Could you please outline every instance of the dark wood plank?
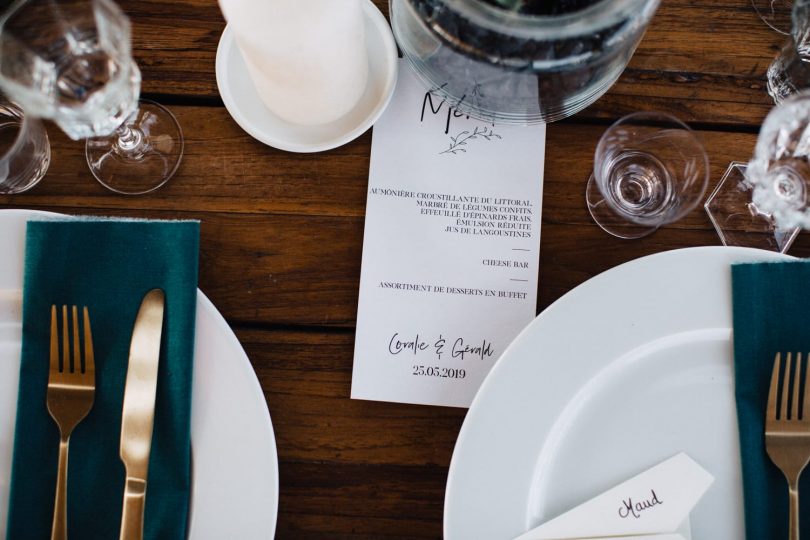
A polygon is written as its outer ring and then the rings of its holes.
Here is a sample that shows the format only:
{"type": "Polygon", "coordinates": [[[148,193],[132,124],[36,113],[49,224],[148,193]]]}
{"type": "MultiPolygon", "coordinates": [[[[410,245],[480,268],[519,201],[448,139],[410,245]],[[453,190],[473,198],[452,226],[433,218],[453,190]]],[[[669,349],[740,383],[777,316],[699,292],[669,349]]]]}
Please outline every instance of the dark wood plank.
{"type": "Polygon", "coordinates": [[[754,11],[749,0],[723,0],[719,2],[663,1],[648,31],[625,72],[616,85],[582,116],[614,118],[640,110],[663,110],[677,115],[687,121],[739,124],[759,124],[773,104],[765,89],[765,72],[786,38],[765,25],[754,11]]]}
{"type": "Polygon", "coordinates": [[[387,537],[436,538],[441,536],[443,497],[449,463],[465,410],[349,400],[354,339],[351,332],[267,331],[255,330],[237,330],[238,336],[253,364],[265,394],[275,430],[280,462],[280,498],[278,538],[343,538],[356,540],[387,537]]]}
{"type": "MultiPolygon", "coordinates": [[[[229,322],[274,325],[302,325],[352,327],[355,321],[361,256],[362,218],[354,218],[215,213],[187,210],[104,209],[90,206],[80,207],[46,206],[46,210],[79,215],[127,216],[142,218],[171,219],[201,219],[201,236],[199,285],[229,322]]],[[[4,205],[0,207],[25,207],[43,209],[32,205],[4,205]]]]}
{"type": "Polygon", "coordinates": [[[459,427],[466,411],[461,409],[407,405],[355,400],[349,400],[354,342],[353,332],[300,330],[239,330],[237,334],[253,364],[265,394],[275,427],[280,461],[308,461],[330,463],[360,463],[372,465],[436,466],[447,467],[459,427]]]}
{"type": "MultiPolygon", "coordinates": [[[[41,184],[25,195],[0,198],[0,206],[56,209],[67,212],[164,217],[192,217],[202,219],[201,285],[229,320],[260,323],[353,327],[356,313],[368,169],[370,134],[338,150],[318,155],[289,154],[266,147],[244,134],[220,107],[174,107],[188,135],[187,154],[178,176],[164,189],[141,198],[112,195],[94,181],[85,166],[81,143],[70,141],[54,129],[50,130],[55,157],[50,171],[41,184]]],[[[591,171],[594,147],[606,127],[599,125],[552,124],[548,131],[541,254],[540,309],[587,278],[616,264],[662,250],[694,245],[715,245],[719,243],[701,207],[684,219],[642,241],[620,241],[608,236],[592,223],[584,202],[585,183],[591,171]]],[[[710,189],[716,184],[730,160],[747,160],[755,141],[755,134],[700,131],[712,161],[710,189]]]]}
{"type": "Polygon", "coordinates": [[[84,142],[71,141],[53,124],[47,125],[54,158],[43,182],[26,194],[14,197],[0,197],[0,203],[28,204],[42,206],[51,205],[104,208],[126,208],[142,210],[186,210],[243,213],[266,213],[358,217],[364,214],[371,135],[370,131],[357,140],[335,151],[317,154],[294,154],[273,149],[253,139],[239,128],[223,107],[172,107],[183,129],[186,141],[184,158],[177,175],[165,187],[150,195],[134,197],[122,197],[106,190],[92,178],[84,158],[84,142]]]}
{"type": "MultiPolygon", "coordinates": [[[[772,105],[764,89],[764,73],[784,39],[761,22],[747,0],[724,0],[716,3],[685,0],[664,0],[628,68],[616,86],[604,98],[577,116],[581,118],[612,118],[634,111],[653,108],[673,112],[690,121],[737,124],[759,123],[772,105]]],[[[181,0],[167,3],[154,0],[144,0],[124,4],[134,23],[134,54],[144,74],[143,92],[174,96],[178,99],[191,96],[216,99],[218,95],[214,71],[216,48],[224,23],[215,0],[181,0]]],[[[384,0],[374,0],[384,13],[388,14],[388,3],[384,0]]]]}
{"type": "Polygon", "coordinates": [[[280,539],[321,540],[377,540],[386,538],[411,539],[437,539],[442,537],[443,500],[447,472],[444,468],[295,463],[281,462],[280,477],[282,488],[276,537],[280,539]]]}
{"type": "MultiPolygon", "coordinates": [[[[0,197],[0,203],[46,207],[51,205],[119,209],[348,217],[363,218],[365,209],[371,136],[370,131],[346,146],[321,154],[294,154],[273,149],[254,140],[241,130],[222,107],[178,107],[172,107],[186,133],[186,153],[178,174],[167,186],[149,196],[123,197],[107,191],[92,179],[84,159],[83,143],[68,140],[55,126],[49,126],[54,158],[46,178],[30,192],[13,197],[0,197]]],[[[594,148],[607,126],[563,123],[549,125],[546,151],[544,217],[555,222],[590,224],[584,203],[584,189],[592,167],[594,148]]],[[[716,185],[730,161],[746,161],[750,158],[756,138],[753,134],[716,131],[698,131],[711,161],[711,186],[716,185]]],[[[688,227],[708,227],[708,220],[686,221],[688,227]]]]}

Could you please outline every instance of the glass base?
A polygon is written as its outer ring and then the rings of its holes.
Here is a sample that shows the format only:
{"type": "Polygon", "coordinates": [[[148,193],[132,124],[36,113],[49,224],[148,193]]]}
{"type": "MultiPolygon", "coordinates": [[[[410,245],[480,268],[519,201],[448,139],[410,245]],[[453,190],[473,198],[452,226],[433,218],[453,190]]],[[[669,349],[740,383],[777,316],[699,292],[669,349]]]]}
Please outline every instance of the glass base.
{"type": "Polygon", "coordinates": [[[607,202],[598,187],[594,175],[592,174],[587,184],[586,191],[586,199],[589,212],[596,223],[606,232],[616,237],[624,239],[637,239],[648,235],[656,231],[658,227],[640,225],[629,221],[624,217],[613,210],[607,202]]]}
{"type": "Polygon", "coordinates": [[[727,246],[749,247],[786,253],[799,233],[800,228],[784,229],[777,226],[770,215],[759,210],[751,200],[752,188],[746,179],[747,164],[733,161],[729,166],[717,187],[707,200],[704,207],[723,244],[727,246]]]}
{"type": "Polygon", "coordinates": [[[100,183],[112,191],[122,194],[135,195],[149,193],[163,186],[174,174],[178,168],[183,155],[184,141],[181,128],[173,114],[163,106],[148,100],[140,100],[138,111],[127,121],[122,130],[110,136],[87,139],[86,156],[91,172],[100,183]]]}
{"type": "Polygon", "coordinates": [[[751,0],[753,7],[762,20],[775,31],[785,35],[789,35],[791,31],[791,13],[793,0],[751,0]]]}

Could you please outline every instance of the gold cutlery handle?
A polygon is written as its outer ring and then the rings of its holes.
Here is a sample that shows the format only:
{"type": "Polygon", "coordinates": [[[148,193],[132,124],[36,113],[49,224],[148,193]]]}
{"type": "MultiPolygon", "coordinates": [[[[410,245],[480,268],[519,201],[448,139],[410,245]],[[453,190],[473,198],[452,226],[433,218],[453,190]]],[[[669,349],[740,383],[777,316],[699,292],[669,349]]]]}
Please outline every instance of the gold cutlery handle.
{"type": "Polygon", "coordinates": [[[798,481],[795,485],[789,485],[789,511],[790,521],[789,540],[799,540],[799,502],[798,481]]]}
{"type": "Polygon", "coordinates": [[[67,472],[68,452],[69,438],[64,439],[60,439],[57,480],[52,527],[51,540],[67,540],[67,526],[66,505],[67,495],[66,491],[67,483],[67,472]]]}
{"type": "Polygon", "coordinates": [[[122,519],[121,523],[120,540],[141,540],[143,537],[143,524],[146,489],[146,483],[141,480],[133,478],[127,478],[124,495],[122,519]]]}

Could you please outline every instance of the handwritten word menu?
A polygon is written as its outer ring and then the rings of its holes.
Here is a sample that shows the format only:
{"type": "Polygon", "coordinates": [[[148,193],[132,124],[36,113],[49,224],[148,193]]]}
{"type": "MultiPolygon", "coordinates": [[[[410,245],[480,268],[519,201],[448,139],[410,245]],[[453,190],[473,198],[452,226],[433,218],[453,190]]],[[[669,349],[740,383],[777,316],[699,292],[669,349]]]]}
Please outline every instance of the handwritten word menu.
{"type": "Polygon", "coordinates": [[[374,127],[370,170],[352,388],[352,398],[463,407],[469,406],[481,382],[512,340],[535,316],[538,272],[545,135],[545,126],[521,127],[499,125],[471,118],[423,87],[407,65],[401,61],[398,85],[390,107],[374,127]]]}

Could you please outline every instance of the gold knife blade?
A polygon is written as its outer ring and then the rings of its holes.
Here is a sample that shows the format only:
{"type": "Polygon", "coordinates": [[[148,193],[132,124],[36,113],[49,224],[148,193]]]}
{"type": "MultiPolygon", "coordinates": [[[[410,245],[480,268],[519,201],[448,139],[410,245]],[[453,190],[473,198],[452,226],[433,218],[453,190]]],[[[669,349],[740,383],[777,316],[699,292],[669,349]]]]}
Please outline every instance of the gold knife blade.
{"type": "Polygon", "coordinates": [[[120,540],[141,540],[143,536],[143,521],[146,493],[148,469],[152,438],[157,379],[165,300],[164,292],[158,288],[148,292],[143,299],[136,319],[131,340],[123,404],[120,449],[120,456],[126,468],[126,478],[120,536],[120,540]]]}

